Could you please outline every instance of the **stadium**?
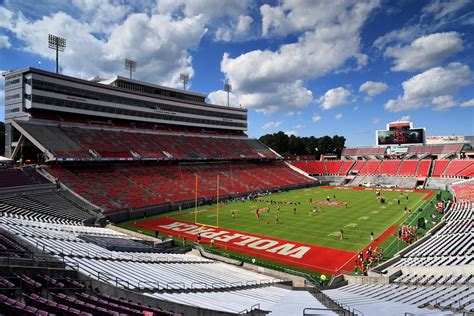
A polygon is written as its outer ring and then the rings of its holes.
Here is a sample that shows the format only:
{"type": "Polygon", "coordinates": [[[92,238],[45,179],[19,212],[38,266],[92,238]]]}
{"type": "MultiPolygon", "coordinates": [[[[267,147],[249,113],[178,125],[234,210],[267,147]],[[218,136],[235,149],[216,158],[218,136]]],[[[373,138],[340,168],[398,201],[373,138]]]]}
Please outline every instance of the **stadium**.
{"type": "Polygon", "coordinates": [[[385,130],[376,132],[376,146],[344,148],[340,155],[325,153],[319,158],[304,156],[285,157],[258,140],[247,136],[247,110],[206,103],[206,95],[167,87],[118,76],[107,80],[96,78],[86,80],[33,68],[27,68],[5,73],[5,146],[7,158],[0,173],[1,310],[8,315],[33,314],[88,315],[336,315],[424,314],[465,315],[474,311],[472,222],[474,193],[474,159],[469,137],[457,142],[428,144],[424,128],[415,128],[410,121],[390,122],[385,130]]]}

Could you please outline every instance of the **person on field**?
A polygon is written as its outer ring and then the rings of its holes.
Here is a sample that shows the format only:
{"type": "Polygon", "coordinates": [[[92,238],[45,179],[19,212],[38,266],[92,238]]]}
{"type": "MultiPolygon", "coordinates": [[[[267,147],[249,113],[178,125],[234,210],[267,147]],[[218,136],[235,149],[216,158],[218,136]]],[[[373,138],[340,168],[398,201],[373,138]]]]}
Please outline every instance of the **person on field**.
{"type": "Polygon", "coordinates": [[[275,223],[278,224],[279,224],[279,218],[278,214],[276,214],[275,219],[275,223]]]}
{"type": "Polygon", "coordinates": [[[375,240],[374,239],[374,234],[372,231],[370,234],[371,241],[375,240]]]}
{"type": "Polygon", "coordinates": [[[342,228],[340,230],[340,240],[343,240],[344,236],[343,238],[344,235],[344,232],[342,228]]]}
{"type": "Polygon", "coordinates": [[[293,211],[294,215],[296,215],[296,213],[297,209],[295,207],[293,211]]]}
{"type": "Polygon", "coordinates": [[[235,219],[235,211],[233,210],[232,209],[231,214],[232,218],[235,219]]]}

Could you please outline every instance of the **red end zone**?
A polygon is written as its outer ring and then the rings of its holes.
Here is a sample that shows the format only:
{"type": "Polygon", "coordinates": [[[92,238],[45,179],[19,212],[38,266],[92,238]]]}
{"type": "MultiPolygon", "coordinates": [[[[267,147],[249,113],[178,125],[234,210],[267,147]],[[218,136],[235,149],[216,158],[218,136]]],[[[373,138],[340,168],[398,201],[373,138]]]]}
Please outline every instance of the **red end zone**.
{"type": "Polygon", "coordinates": [[[350,270],[354,267],[349,267],[352,258],[357,254],[354,252],[341,250],[314,245],[284,240],[276,238],[258,235],[236,231],[206,226],[202,226],[166,217],[151,220],[133,223],[129,225],[136,227],[156,231],[170,235],[195,241],[199,232],[202,236],[201,242],[209,243],[212,238],[215,242],[215,246],[222,248],[231,250],[260,258],[298,267],[308,270],[329,274],[335,274],[339,272],[341,268],[350,270]]]}

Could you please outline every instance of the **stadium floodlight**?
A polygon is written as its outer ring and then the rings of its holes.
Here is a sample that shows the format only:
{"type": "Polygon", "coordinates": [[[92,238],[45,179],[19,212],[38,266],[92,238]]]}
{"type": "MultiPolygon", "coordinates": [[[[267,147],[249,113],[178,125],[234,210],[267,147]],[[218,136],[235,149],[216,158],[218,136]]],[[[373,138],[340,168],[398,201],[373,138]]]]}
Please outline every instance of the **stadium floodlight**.
{"type": "Polygon", "coordinates": [[[181,73],[180,76],[180,80],[183,84],[183,90],[186,90],[186,86],[189,81],[189,74],[183,73],[181,73]]]}
{"type": "Polygon", "coordinates": [[[126,58],[125,61],[125,69],[128,70],[129,70],[129,76],[131,80],[132,78],[132,72],[134,72],[136,71],[137,63],[136,61],[132,60],[126,58]]]}
{"type": "Polygon", "coordinates": [[[232,90],[232,85],[230,83],[226,82],[224,85],[224,91],[228,92],[227,93],[227,106],[231,105],[230,104],[229,99],[230,93],[232,90]]]}
{"type": "Polygon", "coordinates": [[[50,49],[54,49],[56,52],[56,72],[57,74],[59,70],[58,61],[59,51],[64,52],[66,47],[66,39],[61,37],[56,36],[52,34],[48,34],[48,46],[50,49]]]}

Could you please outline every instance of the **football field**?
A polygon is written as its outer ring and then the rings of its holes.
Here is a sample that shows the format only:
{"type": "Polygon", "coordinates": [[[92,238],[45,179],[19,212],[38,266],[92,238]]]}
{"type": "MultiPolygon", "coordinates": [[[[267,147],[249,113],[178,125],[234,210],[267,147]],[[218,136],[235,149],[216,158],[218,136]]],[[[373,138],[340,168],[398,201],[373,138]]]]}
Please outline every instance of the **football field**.
{"type": "Polygon", "coordinates": [[[127,224],[132,228],[138,228],[184,238],[195,240],[198,234],[202,236],[202,242],[207,243],[214,239],[215,246],[253,255],[278,262],[303,265],[310,270],[324,271],[326,267],[330,270],[339,268],[350,263],[356,253],[369,245],[380,245],[383,240],[395,231],[397,226],[405,221],[411,214],[405,211],[405,207],[415,212],[420,207],[426,204],[433,191],[393,190],[381,190],[379,195],[385,199],[385,203],[381,203],[375,189],[336,187],[314,187],[286,192],[276,193],[253,200],[242,200],[205,206],[179,211],[149,218],[127,224]],[[374,241],[370,240],[373,231],[374,241]],[[341,229],[344,233],[341,240],[341,229]]]}

